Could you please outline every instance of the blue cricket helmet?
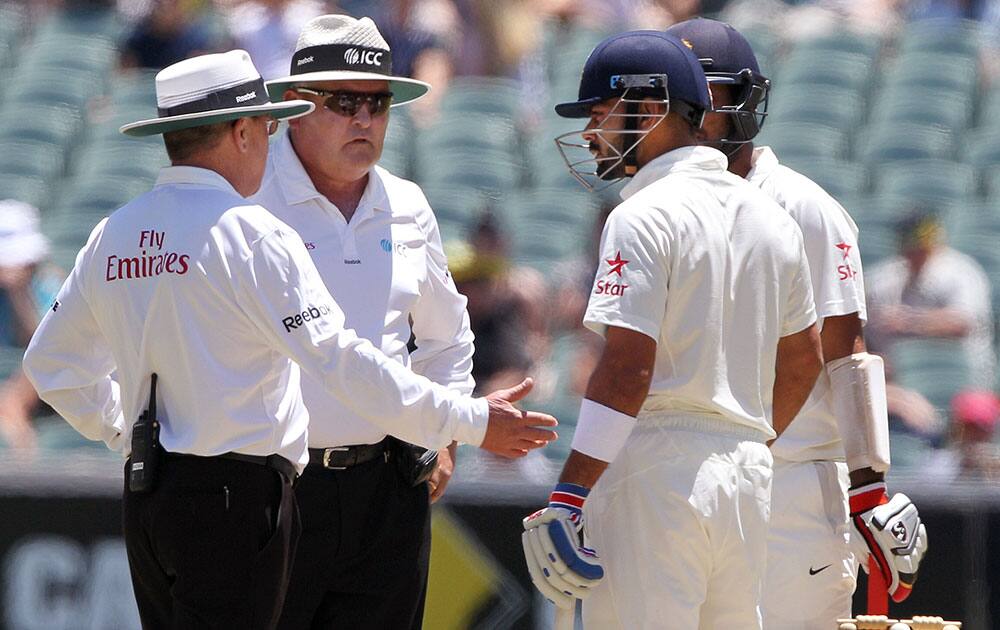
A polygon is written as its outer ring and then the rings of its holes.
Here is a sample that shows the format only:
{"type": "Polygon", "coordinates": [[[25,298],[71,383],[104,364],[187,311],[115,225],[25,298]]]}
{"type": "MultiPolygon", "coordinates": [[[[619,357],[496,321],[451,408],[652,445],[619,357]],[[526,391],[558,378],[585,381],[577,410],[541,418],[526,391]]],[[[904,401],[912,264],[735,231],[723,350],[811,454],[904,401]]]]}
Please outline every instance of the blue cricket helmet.
{"type": "Polygon", "coordinates": [[[582,72],[577,100],[556,105],[555,110],[558,115],[568,118],[588,118],[593,105],[609,98],[622,97],[627,91],[631,97],[658,96],[670,101],[672,111],[679,111],[700,125],[701,114],[711,109],[711,100],[704,71],[697,57],[679,40],[663,32],[646,30],[626,32],[607,38],[595,47],[588,58],[582,72]],[[687,106],[674,107],[678,102],[687,106]]]}
{"type": "Polygon", "coordinates": [[[741,144],[751,141],[759,132],[766,115],[770,81],[761,73],[757,59],[748,40],[729,24],[705,18],[695,18],[671,26],[664,32],[677,38],[697,56],[709,82],[735,86],[737,91],[734,100],[735,105],[719,107],[711,111],[730,115],[732,122],[732,137],[723,139],[722,144],[741,144]]]}

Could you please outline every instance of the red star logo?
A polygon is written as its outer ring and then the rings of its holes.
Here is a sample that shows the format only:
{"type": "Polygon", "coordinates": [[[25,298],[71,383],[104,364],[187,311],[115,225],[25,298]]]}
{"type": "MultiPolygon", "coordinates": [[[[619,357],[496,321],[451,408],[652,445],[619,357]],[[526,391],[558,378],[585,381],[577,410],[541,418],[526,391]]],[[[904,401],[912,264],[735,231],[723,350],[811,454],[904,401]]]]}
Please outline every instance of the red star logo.
{"type": "Polygon", "coordinates": [[[611,268],[606,275],[611,275],[611,273],[615,273],[620,276],[622,276],[622,269],[630,261],[621,259],[620,250],[616,254],[615,258],[604,261],[611,266],[611,268]]]}
{"type": "Polygon", "coordinates": [[[843,252],[843,259],[847,259],[852,248],[852,245],[842,242],[834,245],[843,252]]]}

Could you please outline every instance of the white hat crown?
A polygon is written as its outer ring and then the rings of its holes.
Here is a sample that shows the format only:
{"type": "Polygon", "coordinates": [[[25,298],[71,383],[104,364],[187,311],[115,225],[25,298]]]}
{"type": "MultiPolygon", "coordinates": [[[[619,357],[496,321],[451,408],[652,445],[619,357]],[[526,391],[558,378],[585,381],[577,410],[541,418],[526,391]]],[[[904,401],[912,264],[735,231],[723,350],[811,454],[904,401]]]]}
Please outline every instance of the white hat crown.
{"type": "Polygon", "coordinates": [[[203,55],[180,61],[160,71],[155,78],[158,118],[139,121],[122,126],[119,130],[126,135],[146,136],[229,121],[244,117],[269,116],[278,119],[298,117],[313,111],[315,104],[300,99],[272,104],[264,82],[247,52],[239,49],[227,52],[203,55]]]}
{"type": "Polygon", "coordinates": [[[345,15],[324,15],[312,19],[302,29],[292,56],[288,76],[268,81],[267,88],[274,100],[282,98],[287,90],[299,85],[314,82],[371,80],[388,81],[394,106],[414,101],[424,95],[431,88],[428,84],[415,79],[392,75],[392,51],[372,19],[365,17],[358,19],[345,15]]]}
{"type": "Polygon", "coordinates": [[[240,85],[260,81],[261,77],[247,52],[242,50],[233,50],[225,53],[210,54],[183,60],[164,69],[157,74],[155,79],[158,108],[169,108],[203,98],[208,95],[240,85]]]}
{"type": "Polygon", "coordinates": [[[296,51],[315,46],[339,44],[389,50],[389,45],[379,31],[376,25],[370,18],[366,17],[359,19],[344,15],[323,15],[310,20],[303,28],[297,41],[296,51]]]}

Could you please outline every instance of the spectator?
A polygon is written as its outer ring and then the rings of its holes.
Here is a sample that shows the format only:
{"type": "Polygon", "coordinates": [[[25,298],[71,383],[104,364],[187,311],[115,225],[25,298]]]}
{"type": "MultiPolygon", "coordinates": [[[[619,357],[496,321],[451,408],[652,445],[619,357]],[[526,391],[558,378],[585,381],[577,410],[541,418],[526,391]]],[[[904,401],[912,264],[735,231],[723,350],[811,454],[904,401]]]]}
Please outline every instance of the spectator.
{"type": "Polygon", "coordinates": [[[541,308],[545,293],[544,281],[535,270],[513,266],[510,261],[506,240],[494,216],[487,211],[473,227],[468,243],[452,243],[448,248],[449,267],[460,292],[467,297],[471,327],[476,339],[473,372],[478,391],[488,391],[490,387],[502,383],[517,384],[535,364],[547,356],[549,345],[546,314],[541,308]]]}
{"type": "Polygon", "coordinates": [[[320,0],[216,0],[226,17],[230,33],[237,47],[247,51],[264,79],[268,80],[288,75],[291,58],[300,32],[305,24],[314,17],[331,12],[332,7],[320,0]]]}
{"type": "Polygon", "coordinates": [[[959,478],[971,478],[993,481],[1000,478],[1000,450],[993,442],[998,418],[1000,418],[1000,400],[992,391],[980,390],[966,390],[956,395],[951,402],[951,441],[948,449],[940,451],[929,463],[928,470],[931,477],[944,481],[952,481],[959,478]]]}
{"type": "MultiPolygon", "coordinates": [[[[48,243],[39,231],[38,211],[31,205],[12,200],[0,201],[0,345],[22,348],[26,346],[45,311],[50,307],[61,285],[61,273],[45,263],[48,253],[48,243]]],[[[27,448],[34,444],[34,432],[30,420],[32,412],[40,404],[37,394],[21,370],[18,370],[0,385],[0,433],[9,446],[27,448]]]]}
{"type": "Polygon", "coordinates": [[[890,435],[909,435],[922,441],[928,446],[937,443],[941,436],[943,428],[943,423],[934,405],[918,392],[904,387],[897,383],[890,380],[886,383],[887,397],[887,406],[890,435]]]}
{"type": "Polygon", "coordinates": [[[458,48],[463,28],[457,9],[451,0],[392,0],[384,3],[379,3],[373,18],[393,51],[393,71],[402,76],[408,76],[428,83],[434,87],[427,95],[412,105],[414,122],[424,127],[435,121],[438,107],[454,72],[454,56],[458,48]]]}
{"type": "Polygon", "coordinates": [[[161,69],[176,62],[195,55],[212,51],[215,47],[210,30],[204,15],[204,0],[159,0],[153,4],[149,13],[140,21],[126,41],[122,52],[121,65],[127,68],[135,67],[153,69],[161,69]]]}
{"type": "Polygon", "coordinates": [[[953,339],[963,344],[974,385],[988,388],[993,386],[995,361],[992,345],[991,287],[985,272],[973,259],[946,245],[944,231],[939,219],[932,213],[918,211],[904,219],[897,226],[900,254],[878,265],[871,273],[868,298],[869,312],[868,336],[872,346],[882,353],[890,352],[893,342],[903,338],[921,337],[953,339]]]}

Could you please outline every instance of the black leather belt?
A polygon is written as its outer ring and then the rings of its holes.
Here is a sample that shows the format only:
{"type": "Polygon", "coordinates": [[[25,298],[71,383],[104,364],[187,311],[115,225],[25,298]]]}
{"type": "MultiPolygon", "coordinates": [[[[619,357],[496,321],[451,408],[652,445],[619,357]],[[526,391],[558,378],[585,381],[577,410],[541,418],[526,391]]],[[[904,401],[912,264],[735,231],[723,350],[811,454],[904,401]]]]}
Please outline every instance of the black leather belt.
{"type": "Polygon", "coordinates": [[[260,465],[274,469],[283,475],[289,483],[294,483],[298,475],[294,465],[288,460],[280,455],[274,454],[266,456],[251,455],[232,452],[219,454],[217,457],[250,463],[260,465]]]}
{"type": "Polygon", "coordinates": [[[294,483],[298,475],[294,465],[288,460],[282,456],[275,454],[267,456],[252,455],[232,452],[224,453],[212,456],[199,456],[181,453],[163,452],[167,457],[176,458],[180,458],[203,457],[207,459],[217,458],[235,460],[267,467],[275,470],[284,476],[289,483],[294,483]]]}
{"type": "Polygon", "coordinates": [[[309,467],[317,467],[333,470],[342,470],[371,461],[382,456],[388,462],[389,452],[385,440],[375,444],[356,445],[326,448],[309,448],[309,467]]]}

